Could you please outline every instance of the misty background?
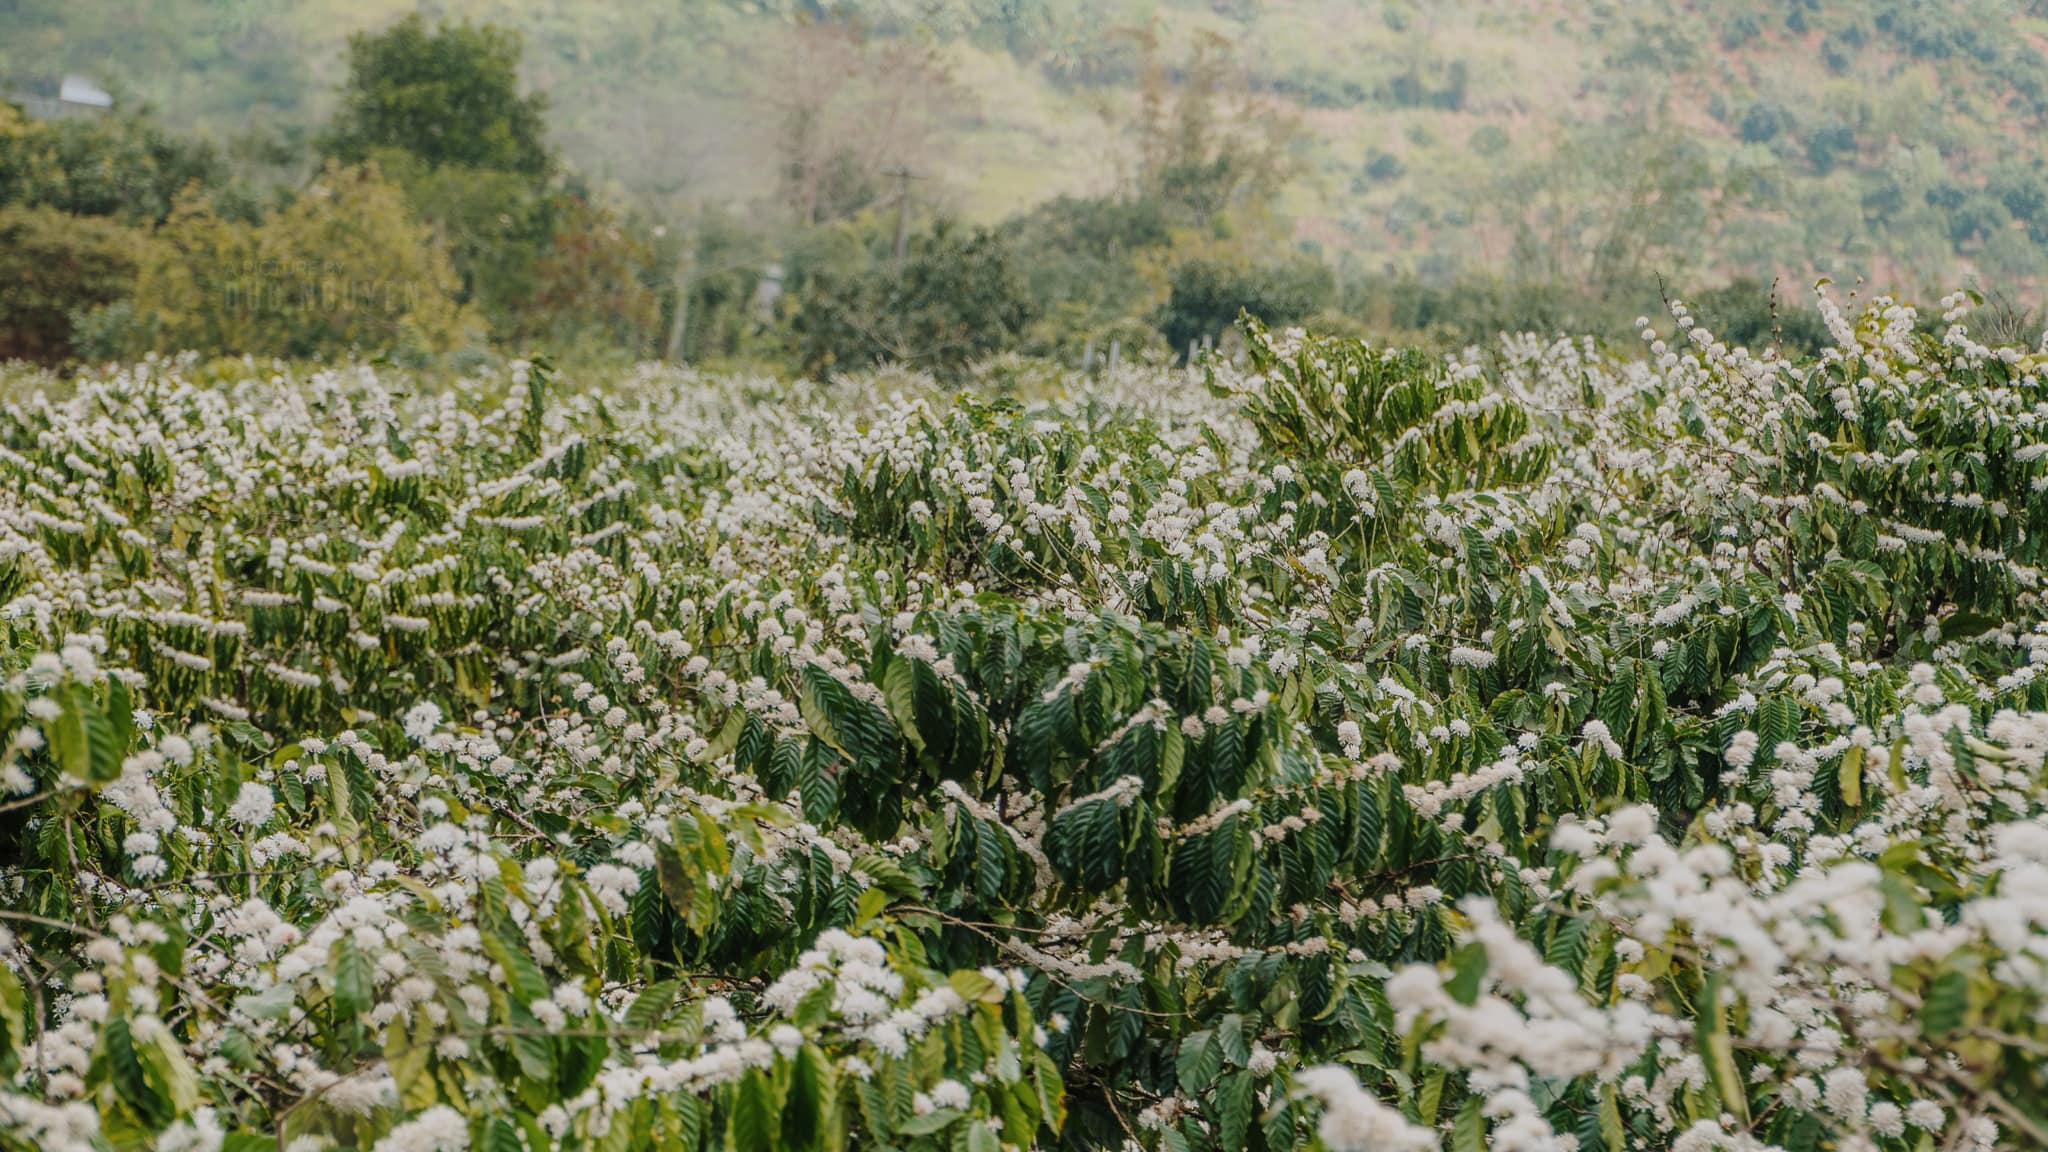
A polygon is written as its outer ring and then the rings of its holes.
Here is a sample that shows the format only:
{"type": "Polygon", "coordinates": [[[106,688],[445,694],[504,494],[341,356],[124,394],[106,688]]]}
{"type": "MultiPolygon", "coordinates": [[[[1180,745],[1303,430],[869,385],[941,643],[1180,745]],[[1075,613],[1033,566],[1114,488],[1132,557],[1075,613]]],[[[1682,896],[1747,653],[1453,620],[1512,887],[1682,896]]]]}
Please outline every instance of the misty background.
{"type": "Polygon", "coordinates": [[[1960,285],[1989,297],[1988,322],[2032,340],[2048,241],[2048,180],[2039,143],[2048,94],[2048,5],[2027,0],[1897,0],[1574,3],[1391,0],[664,2],[285,3],[260,0],[0,0],[0,264],[19,264],[0,310],[0,354],[59,361],[182,349],[298,355],[483,356],[502,350],[756,363],[814,373],[887,360],[954,374],[995,355],[1172,357],[1229,336],[1240,310],[1269,321],[1445,345],[1518,328],[1625,336],[1634,316],[1682,295],[1736,340],[1809,346],[1823,338],[1807,304],[1815,279],[1927,299],[1960,285]]]}

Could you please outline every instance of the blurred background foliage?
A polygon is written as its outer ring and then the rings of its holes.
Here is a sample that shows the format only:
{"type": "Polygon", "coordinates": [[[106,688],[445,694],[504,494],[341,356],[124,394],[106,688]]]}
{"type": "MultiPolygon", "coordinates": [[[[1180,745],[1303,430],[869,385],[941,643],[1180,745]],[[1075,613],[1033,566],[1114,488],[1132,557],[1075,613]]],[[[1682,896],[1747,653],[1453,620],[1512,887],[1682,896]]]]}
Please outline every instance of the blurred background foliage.
{"type": "Polygon", "coordinates": [[[817,373],[893,360],[959,380],[973,362],[1006,352],[1101,364],[1113,343],[1124,357],[1174,357],[1223,337],[1242,309],[1266,321],[1450,347],[1506,329],[1593,331],[1619,339],[1668,290],[1736,340],[1810,349],[1823,335],[1802,289],[1819,274],[1913,296],[1977,286],[2018,339],[2037,339],[2048,216],[2043,114],[2048,112],[2048,3],[2043,0],[1656,0],[1555,5],[1385,0],[620,1],[597,11],[546,0],[378,2],[10,0],[0,23],[0,355],[56,363],[172,350],[453,363],[537,349],[571,361],[676,358],[817,373]],[[70,74],[92,77],[115,97],[108,111],[70,115],[53,94],[70,74]]]}

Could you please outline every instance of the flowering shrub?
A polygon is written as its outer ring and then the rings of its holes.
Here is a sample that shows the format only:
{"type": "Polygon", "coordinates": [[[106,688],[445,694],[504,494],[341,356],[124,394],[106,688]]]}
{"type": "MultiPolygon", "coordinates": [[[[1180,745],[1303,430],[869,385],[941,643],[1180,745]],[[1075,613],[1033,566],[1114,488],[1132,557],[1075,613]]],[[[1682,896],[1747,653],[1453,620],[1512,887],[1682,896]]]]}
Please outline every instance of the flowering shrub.
{"type": "Polygon", "coordinates": [[[1601,1150],[2027,1148],[2047,1143],[2048,683],[2037,552],[2048,526],[2048,397],[2034,356],[1974,343],[1957,297],[1937,339],[1893,300],[1851,319],[1821,297],[1837,346],[1798,364],[1725,346],[1676,306],[1641,360],[1522,337],[1446,360],[1254,329],[1246,369],[1120,379],[1033,405],[934,400],[907,377],[818,387],[657,372],[572,390],[535,365],[425,396],[368,369],[244,379],[153,361],[0,410],[1,737],[0,1148],[394,1152],[1039,1147],[1601,1150]]]}

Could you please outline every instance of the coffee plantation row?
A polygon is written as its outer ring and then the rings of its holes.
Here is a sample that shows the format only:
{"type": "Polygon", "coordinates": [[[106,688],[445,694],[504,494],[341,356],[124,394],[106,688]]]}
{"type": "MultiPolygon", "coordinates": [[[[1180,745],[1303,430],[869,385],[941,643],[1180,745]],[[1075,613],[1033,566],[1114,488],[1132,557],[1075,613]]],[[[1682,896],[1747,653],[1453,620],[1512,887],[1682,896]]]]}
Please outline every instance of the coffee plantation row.
{"type": "Polygon", "coordinates": [[[660,369],[597,385],[532,364],[442,387],[364,366],[320,371],[163,359],[63,380],[14,372],[0,416],[0,947],[0,1147],[13,1152],[478,1152],[1094,1148],[1501,1152],[1940,1152],[2048,1146],[2048,619],[2039,588],[2048,517],[2048,394],[2040,355],[1975,343],[1960,295],[1936,326],[1889,298],[1847,316],[1820,291],[1835,346],[1806,363],[1724,345],[1675,304],[1630,350],[1517,336],[1446,359],[1252,328],[1246,364],[1091,381],[1034,377],[954,398],[909,375],[791,384],[660,369]]]}

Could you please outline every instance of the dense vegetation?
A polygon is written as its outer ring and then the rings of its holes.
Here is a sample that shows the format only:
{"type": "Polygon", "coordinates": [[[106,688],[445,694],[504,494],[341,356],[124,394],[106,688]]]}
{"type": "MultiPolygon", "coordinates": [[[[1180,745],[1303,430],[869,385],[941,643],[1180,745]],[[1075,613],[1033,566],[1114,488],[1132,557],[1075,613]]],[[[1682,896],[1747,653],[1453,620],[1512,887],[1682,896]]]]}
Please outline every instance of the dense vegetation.
{"type": "Polygon", "coordinates": [[[1886,298],[1852,321],[1821,298],[1830,347],[1797,362],[1730,349],[1679,307],[1643,332],[1647,361],[1527,336],[1448,358],[1253,328],[1245,372],[1124,370],[1102,383],[999,373],[956,400],[905,374],[796,386],[667,370],[582,386],[525,362],[433,390],[388,367],[300,373],[162,359],[66,380],[14,373],[0,423],[1,812],[0,1147],[23,1152],[872,1148],[1885,1149],[2038,1147],[2048,1137],[2042,955],[2048,875],[2048,627],[2039,597],[2048,472],[2040,358],[1973,340],[1959,295],[1929,336],[1912,309],[1886,298]]]}
{"type": "Polygon", "coordinates": [[[28,101],[68,70],[99,76],[121,93],[123,112],[101,126],[0,120],[0,225],[28,241],[0,249],[0,354],[99,361],[176,350],[477,363],[495,349],[620,362],[649,357],[815,372],[893,360],[957,377],[981,354],[1010,351],[1081,363],[1089,346],[1162,359],[1226,334],[1241,308],[1265,319],[1449,348],[1519,329],[1627,338],[1630,318],[1658,306],[1660,278],[1741,342],[1815,352],[1826,337],[1801,295],[1770,290],[1826,274],[1904,295],[1975,282],[2033,339],[2048,237],[2045,11],[2033,0],[1509,5],[1310,0],[955,3],[614,3],[599,18],[531,0],[446,5],[449,22],[397,21],[381,6],[23,1],[0,39],[0,86],[28,101]],[[355,189],[372,179],[393,185],[449,266],[392,273],[388,251],[357,252],[345,235],[256,238],[265,217],[337,183],[336,165],[355,189]],[[219,267],[192,285],[137,281],[155,240],[190,253],[195,228],[219,267]],[[309,318],[341,283],[363,285],[348,324],[309,318]],[[254,299],[288,302],[257,322],[216,316],[254,299]],[[984,300],[989,321],[963,328],[952,301],[984,300]],[[206,342],[238,326],[253,343],[206,342]]]}

